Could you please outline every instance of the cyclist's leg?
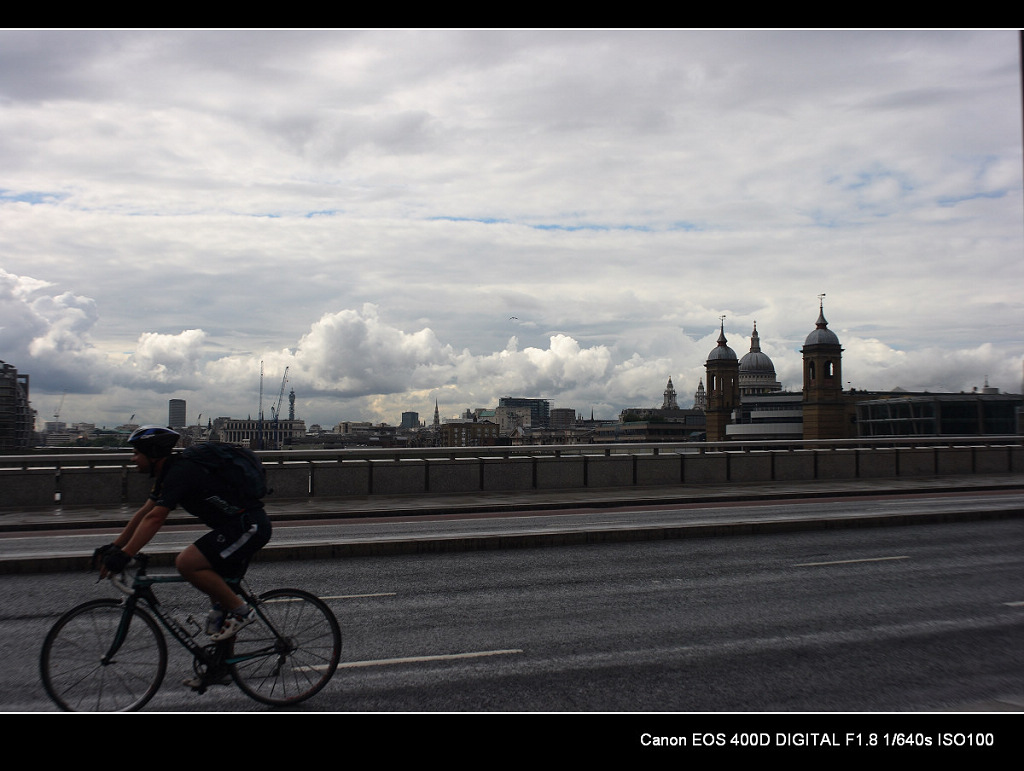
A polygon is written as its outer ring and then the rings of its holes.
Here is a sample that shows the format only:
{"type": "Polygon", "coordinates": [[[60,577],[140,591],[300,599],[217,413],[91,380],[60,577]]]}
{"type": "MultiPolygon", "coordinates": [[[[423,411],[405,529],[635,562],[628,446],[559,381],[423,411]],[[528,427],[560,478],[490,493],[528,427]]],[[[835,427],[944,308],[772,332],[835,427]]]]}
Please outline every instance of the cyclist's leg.
{"type": "Polygon", "coordinates": [[[260,507],[224,524],[205,535],[179,555],[178,566],[184,577],[219,604],[226,613],[220,630],[211,635],[211,640],[216,642],[232,637],[238,630],[256,621],[256,614],[224,579],[239,579],[244,575],[252,555],[266,544],[271,534],[270,521],[260,507]]]}
{"type": "Polygon", "coordinates": [[[245,573],[251,557],[270,540],[271,530],[270,522],[262,508],[244,513],[238,518],[210,531],[178,555],[176,565],[182,576],[229,612],[240,608],[244,603],[224,579],[229,578],[241,578],[245,573]]]}
{"type": "Polygon", "coordinates": [[[227,611],[235,610],[244,604],[242,600],[231,588],[224,579],[213,567],[208,559],[194,543],[189,546],[179,554],[176,560],[176,566],[179,572],[187,581],[210,597],[212,601],[218,603],[227,611]]]}

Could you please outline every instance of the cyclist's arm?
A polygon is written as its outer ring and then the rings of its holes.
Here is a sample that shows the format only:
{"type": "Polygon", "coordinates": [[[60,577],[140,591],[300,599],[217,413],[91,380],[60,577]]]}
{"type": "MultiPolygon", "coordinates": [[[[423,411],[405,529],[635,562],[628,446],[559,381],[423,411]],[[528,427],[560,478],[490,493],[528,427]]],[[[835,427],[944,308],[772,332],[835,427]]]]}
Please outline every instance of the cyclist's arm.
{"type": "MultiPolygon", "coordinates": [[[[111,544],[131,557],[136,556],[139,552],[153,537],[162,527],[170,511],[168,507],[159,505],[152,499],[148,499],[144,505],[136,512],[119,536],[111,544]]],[[[104,579],[109,573],[108,568],[100,564],[100,577],[104,579]]]]}
{"type": "Polygon", "coordinates": [[[122,533],[114,542],[122,551],[131,556],[135,556],[156,534],[163,526],[170,512],[168,507],[156,504],[153,500],[148,500],[133,517],[122,533]]]}
{"type": "Polygon", "coordinates": [[[146,503],[136,511],[129,522],[119,536],[112,543],[122,549],[131,539],[138,527],[140,523],[148,512],[154,508],[155,502],[151,499],[147,499],[146,503]]]}

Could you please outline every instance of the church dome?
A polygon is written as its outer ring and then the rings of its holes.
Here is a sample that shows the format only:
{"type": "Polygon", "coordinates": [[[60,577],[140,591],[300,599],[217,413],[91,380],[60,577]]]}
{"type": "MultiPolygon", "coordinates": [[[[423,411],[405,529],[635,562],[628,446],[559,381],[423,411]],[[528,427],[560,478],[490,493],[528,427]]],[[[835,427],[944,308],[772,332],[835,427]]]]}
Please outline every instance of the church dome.
{"type": "Polygon", "coordinates": [[[728,347],[726,338],[724,334],[724,322],[723,320],[717,347],[711,351],[708,357],[708,362],[717,361],[736,361],[737,357],[734,351],[728,347]]]}
{"type": "Polygon", "coordinates": [[[823,345],[832,345],[839,346],[840,342],[836,334],[827,328],[827,322],[823,314],[823,305],[820,309],[819,317],[816,323],[816,328],[806,337],[804,346],[823,345]]]}
{"type": "Polygon", "coordinates": [[[769,356],[761,351],[755,322],[752,334],[750,351],[739,360],[739,369],[741,373],[753,375],[771,375],[774,379],[775,373],[774,364],[769,356]]]}
{"type": "Polygon", "coordinates": [[[781,385],[776,378],[774,365],[769,356],[760,350],[759,337],[755,321],[751,339],[750,351],[739,360],[739,387],[742,395],[751,395],[781,391],[781,385]]]}

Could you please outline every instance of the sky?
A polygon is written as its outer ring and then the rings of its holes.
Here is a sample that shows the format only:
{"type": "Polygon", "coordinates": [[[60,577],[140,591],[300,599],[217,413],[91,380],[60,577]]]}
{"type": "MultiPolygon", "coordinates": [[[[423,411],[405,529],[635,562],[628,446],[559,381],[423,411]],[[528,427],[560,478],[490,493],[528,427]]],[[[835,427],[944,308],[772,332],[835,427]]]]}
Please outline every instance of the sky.
{"type": "Polygon", "coordinates": [[[785,389],[800,390],[801,345],[818,318],[819,302],[844,348],[843,373],[851,388],[966,391],[988,385],[1020,394],[1024,370],[1024,216],[1019,36],[1017,31],[150,30],[0,30],[0,359],[29,375],[31,403],[42,421],[166,423],[168,399],[186,399],[189,423],[269,413],[294,388],[296,417],[328,427],[346,419],[399,424],[402,411],[418,411],[422,421],[495,406],[501,396],[540,397],[589,417],[613,419],[626,407],[659,407],[668,377],[689,407],[721,328],[739,356],[748,351],[754,325],[785,389]]]}

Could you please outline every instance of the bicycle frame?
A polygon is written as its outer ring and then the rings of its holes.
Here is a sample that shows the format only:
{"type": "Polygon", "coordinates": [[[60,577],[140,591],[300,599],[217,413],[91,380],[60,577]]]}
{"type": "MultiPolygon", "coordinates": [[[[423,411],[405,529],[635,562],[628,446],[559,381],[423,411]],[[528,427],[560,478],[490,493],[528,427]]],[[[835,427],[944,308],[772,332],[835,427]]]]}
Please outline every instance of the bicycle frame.
{"type": "Polygon", "coordinates": [[[249,697],[269,706],[286,707],[302,702],[320,691],[335,673],[341,653],[341,629],[333,612],[319,597],[301,589],[277,588],[255,595],[243,580],[228,581],[258,616],[257,623],[247,625],[239,634],[217,642],[206,640],[190,628],[195,620],[180,621],[176,610],[165,609],[154,593],[157,584],[183,583],[187,580],[177,574],[147,575],[145,555],[136,555],[133,572],[110,577],[113,585],[126,596],[121,600],[93,599],[73,607],[60,616],[45,637],[40,656],[40,672],[44,688],[61,709],[69,711],[129,711],[142,708],[158,691],[167,669],[167,634],[191,653],[196,677],[184,683],[201,694],[214,685],[226,684],[227,676],[249,697]]]}
{"type": "MultiPolygon", "coordinates": [[[[218,673],[236,664],[252,659],[263,657],[270,653],[289,653],[288,644],[261,607],[255,596],[243,587],[240,579],[229,579],[228,583],[238,591],[243,600],[249,604],[274,635],[274,641],[271,645],[237,654],[233,653],[233,640],[225,640],[215,643],[212,650],[196,641],[193,635],[162,607],[153,590],[154,585],[187,582],[182,576],[170,574],[152,576],[147,574],[145,558],[138,560],[138,569],[133,578],[131,586],[116,577],[111,576],[111,582],[126,595],[122,617],[111,646],[102,659],[103,664],[111,662],[127,636],[133,613],[140,601],[144,601],[158,621],[172,636],[178,642],[190,652],[198,663],[206,667],[206,673],[218,673]]],[[[197,689],[202,693],[205,689],[205,685],[197,689]]]]}

